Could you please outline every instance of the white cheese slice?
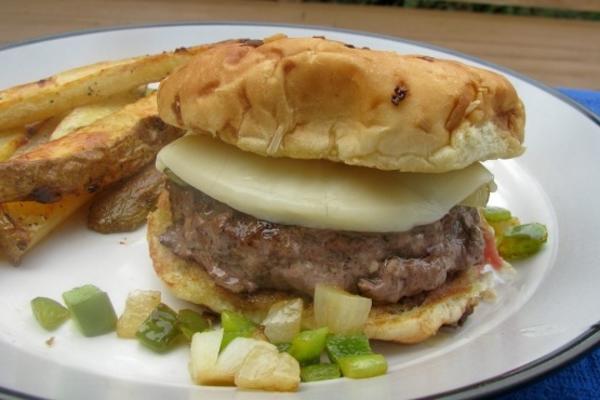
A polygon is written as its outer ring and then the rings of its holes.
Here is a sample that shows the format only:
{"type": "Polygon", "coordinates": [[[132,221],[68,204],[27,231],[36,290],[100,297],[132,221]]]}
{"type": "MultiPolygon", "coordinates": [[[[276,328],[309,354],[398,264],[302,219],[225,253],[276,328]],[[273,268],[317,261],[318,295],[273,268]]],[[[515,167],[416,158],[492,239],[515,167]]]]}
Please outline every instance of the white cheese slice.
{"type": "Polygon", "coordinates": [[[320,160],[305,160],[265,157],[241,150],[206,135],[187,135],[173,142],[161,150],[157,158],[157,167],[161,170],[167,168],[183,181],[213,198],[237,210],[260,219],[278,223],[318,228],[366,232],[397,232],[409,230],[414,226],[431,223],[440,219],[453,207],[481,187],[494,180],[492,174],[480,164],[474,164],[462,170],[439,174],[405,173],[352,166],[320,160]]]}

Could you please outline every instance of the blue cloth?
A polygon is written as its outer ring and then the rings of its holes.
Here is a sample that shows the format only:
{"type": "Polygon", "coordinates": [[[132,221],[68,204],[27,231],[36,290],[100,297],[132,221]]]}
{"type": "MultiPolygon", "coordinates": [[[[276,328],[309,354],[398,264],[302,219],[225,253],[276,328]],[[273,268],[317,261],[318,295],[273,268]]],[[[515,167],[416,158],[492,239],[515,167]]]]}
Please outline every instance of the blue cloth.
{"type": "Polygon", "coordinates": [[[559,91],[571,98],[577,102],[585,106],[590,110],[594,112],[598,115],[600,115],[600,91],[585,90],[564,88],[560,88],[559,91]]]}
{"type": "MultiPolygon", "coordinates": [[[[509,392],[498,399],[502,400],[557,399],[595,399],[600,399],[600,348],[597,348],[578,361],[568,366],[550,374],[524,387],[509,392]]],[[[593,91],[561,88],[559,91],[583,105],[600,116],[600,91],[593,91]]]]}

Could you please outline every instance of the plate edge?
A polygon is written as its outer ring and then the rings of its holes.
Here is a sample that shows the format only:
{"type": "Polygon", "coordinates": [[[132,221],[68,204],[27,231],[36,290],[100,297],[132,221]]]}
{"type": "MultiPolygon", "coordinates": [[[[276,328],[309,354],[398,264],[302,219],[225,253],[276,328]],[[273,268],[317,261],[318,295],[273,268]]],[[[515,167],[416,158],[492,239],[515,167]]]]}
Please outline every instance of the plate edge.
{"type": "Polygon", "coordinates": [[[587,331],[552,352],[512,370],[480,382],[432,395],[419,398],[419,400],[438,399],[446,400],[463,399],[473,399],[485,397],[496,396],[537,381],[548,375],[576,362],[600,346],[600,321],[590,327],[587,331]]]}

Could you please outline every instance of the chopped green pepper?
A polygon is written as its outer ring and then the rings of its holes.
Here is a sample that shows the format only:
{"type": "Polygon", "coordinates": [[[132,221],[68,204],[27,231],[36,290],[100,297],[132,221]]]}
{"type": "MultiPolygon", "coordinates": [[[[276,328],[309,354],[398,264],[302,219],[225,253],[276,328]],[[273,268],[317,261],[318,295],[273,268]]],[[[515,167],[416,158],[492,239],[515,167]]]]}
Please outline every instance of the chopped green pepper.
{"type": "MultiPolygon", "coordinates": [[[[307,366],[320,363],[320,353],[319,356],[315,357],[314,358],[301,361],[298,363],[302,366],[307,366]]],[[[292,348],[292,344],[290,343],[277,343],[279,344],[275,344],[275,345],[279,351],[280,352],[285,352],[290,353],[290,349],[292,348]]]]}
{"type": "Polygon", "coordinates": [[[223,311],[221,315],[221,324],[224,331],[221,347],[221,351],[233,340],[238,337],[251,337],[257,328],[254,323],[242,315],[231,311],[223,311]]]}
{"type": "Polygon", "coordinates": [[[497,222],[510,220],[512,217],[511,213],[509,210],[499,207],[494,207],[490,206],[483,208],[483,212],[485,219],[489,222],[497,222]]]}
{"type": "Polygon", "coordinates": [[[194,333],[201,332],[207,329],[210,325],[207,319],[200,314],[192,310],[188,309],[184,309],[179,311],[177,317],[179,328],[181,332],[187,340],[191,340],[194,333]]]}
{"type": "Polygon", "coordinates": [[[177,314],[171,308],[161,302],[140,326],[136,332],[136,336],[143,345],[156,352],[164,352],[170,350],[175,344],[180,332],[177,319],[177,314]]]}
{"type": "Polygon", "coordinates": [[[59,303],[52,299],[44,297],[36,297],[31,302],[31,306],[34,317],[43,328],[49,331],[54,330],[64,323],[69,318],[70,314],[68,310],[59,303]]]}
{"type": "Polygon", "coordinates": [[[490,222],[490,226],[493,227],[496,240],[497,245],[502,239],[504,232],[508,229],[515,226],[520,225],[520,222],[518,218],[513,217],[508,220],[501,221],[497,222],[490,222]]]}
{"type": "Polygon", "coordinates": [[[359,333],[361,334],[349,334],[345,335],[341,334],[332,335],[328,336],[326,343],[326,348],[327,354],[331,362],[337,363],[340,358],[348,356],[372,354],[368,338],[365,334],[359,333]]]}
{"type": "Polygon", "coordinates": [[[301,378],[303,382],[307,382],[325,380],[339,378],[341,375],[338,365],[334,364],[317,364],[306,366],[301,368],[301,378]]]}
{"type": "Polygon", "coordinates": [[[327,327],[317,329],[304,331],[297,334],[292,341],[289,353],[301,363],[310,363],[319,358],[325,346],[325,344],[329,331],[327,327]]]}
{"type": "Polygon", "coordinates": [[[291,343],[277,343],[276,346],[280,353],[281,352],[285,352],[289,351],[290,347],[291,347],[291,343]]]}
{"type": "Polygon", "coordinates": [[[369,354],[365,355],[360,355],[344,357],[338,360],[338,364],[344,376],[351,378],[366,378],[384,374],[387,372],[387,360],[380,354],[369,354]]]}
{"type": "Polygon", "coordinates": [[[299,361],[299,365],[302,367],[318,364],[320,363],[321,359],[320,355],[317,357],[313,358],[299,361]]]}
{"type": "Polygon", "coordinates": [[[84,336],[95,336],[110,332],[114,330],[117,322],[117,317],[111,302],[107,294],[93,285],[80,286],[63,293],[63,298],[73,318],[80,329],[84,336]]]}
{"type": "Polygon", "coordinates": [[[516,259],[526,257],[532,255],[538,251],[547,240],[547,230],[544,225],[537,223],[532,223],[511,227],[505,230],[499,245],[498,249],[502,257],[509,259],[516,259]]]}

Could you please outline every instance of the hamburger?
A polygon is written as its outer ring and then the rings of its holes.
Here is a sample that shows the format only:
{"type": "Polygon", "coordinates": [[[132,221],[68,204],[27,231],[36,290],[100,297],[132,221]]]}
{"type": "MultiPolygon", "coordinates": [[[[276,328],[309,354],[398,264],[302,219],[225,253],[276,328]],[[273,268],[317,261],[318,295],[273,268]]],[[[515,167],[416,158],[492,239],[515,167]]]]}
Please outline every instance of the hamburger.
{"type": "Polygon", "coordinates": [[[462,323],[489,288],[481,267],[492,260],[494,242],[477,208],[484,206],[494,185],[492,175],[479,163],[485,160],[516,157],[523,152],[524,107],[511,84],[499,74],[452,61],[366,49],[319,37],[291,39],[281,34],[264,40],[238,40],[216,44],[162,81],[158,93],[159,116],[165,123],[187,130],[187,134],[164,148],[157,157],[157,167],[170,178],[159,198],[157,209],[149,216],[148,235],[150,253],[156,273],[177,297],[216,311],[235,310],[260,323],[274,302],[301,296],[306,300],[302,323],[308,328],[315,326],[311,301],[316,284],[323,283],[372,299],[373,305],[364,331],[370,338],[413,344],[434,335],[441,326],[462,323]]]}

